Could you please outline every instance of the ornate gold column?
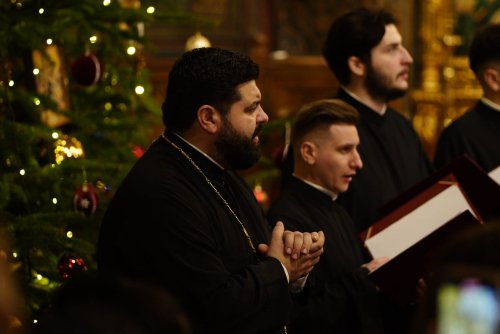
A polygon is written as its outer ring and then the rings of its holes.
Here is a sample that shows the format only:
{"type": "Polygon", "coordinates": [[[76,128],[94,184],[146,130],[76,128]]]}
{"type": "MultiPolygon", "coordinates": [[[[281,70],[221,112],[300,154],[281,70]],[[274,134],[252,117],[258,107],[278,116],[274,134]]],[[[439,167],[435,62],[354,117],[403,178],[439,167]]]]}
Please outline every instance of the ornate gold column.
{"type": "Polygon", "coordinates": [[[431,159],[434,154],[435,146],[439,135],[444,127],[470,107],[481,94],[481,90],[475,79],[474,75],[468,66],[468,59],[463,56],[459,57],[454,55],[454,48],[462,43],[461,37],[453,34],[455,21],[455,0],[424,0],[422,4],[422,24],[420,30],[420,41],[422,45],[422,70],[421,87],[411,94],[412,101],[415,105],[415,111],[413,122],[415,128],[422,140],[425,150],[431,159]]]}

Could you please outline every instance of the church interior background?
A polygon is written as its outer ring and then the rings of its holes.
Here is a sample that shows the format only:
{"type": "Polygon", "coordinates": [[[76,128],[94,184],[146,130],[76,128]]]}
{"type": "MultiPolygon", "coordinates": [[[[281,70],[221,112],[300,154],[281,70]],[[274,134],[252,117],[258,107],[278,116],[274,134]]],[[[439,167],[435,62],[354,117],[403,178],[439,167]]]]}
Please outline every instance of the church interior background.
{"type": "Polygon", "coordinates": [[[155,95],[160,101],[163,97],[169,69],[175,59],[184,49],[186,40],[197,31],[206,36],[214,46],[239,50],[249,54],[261,67],[260,87],[263,95],[263,105],[272,120],[289,117],[305,102],[333,96],[338,85],[320,54],[321,44],[328,28],[334,18],[345,11],[359,5],[384,8],[395,13],[400,23],[399,28],[406,46],[414,58],[409,94],[402,99],[392,102],[398,110],[411,119],[429,157],[433,156],[438,135],[449,122],[465,111],[481,94],[481,90],[468,66],[466,55],[471,36],[478,27],[492,21],[500,21],[500,0],[361,0],[355,1],[255,0],[230,1],[226,0],[192,0],[183,2],[185,9],[193,14],[206,18],[204,23],[188,24],[171,29],[163,29],[160,23],[147,28],[146,35],[155,49],[147,55],[147,65],[151,69],[155,95]]]}

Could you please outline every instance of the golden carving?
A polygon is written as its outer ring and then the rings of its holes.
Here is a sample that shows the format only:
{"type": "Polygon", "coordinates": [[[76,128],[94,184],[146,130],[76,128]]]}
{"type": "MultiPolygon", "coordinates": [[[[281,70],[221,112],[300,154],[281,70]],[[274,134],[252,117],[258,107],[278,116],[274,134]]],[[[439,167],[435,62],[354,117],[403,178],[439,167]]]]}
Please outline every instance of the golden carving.
{"type": "Polygon", "coordinates": [[[432,158],[438,137],[444,127],[448,125],[451,121],[459,116],[481,96],[481,89],[468,65],[468,60],[466,56],[456,56],[454,50],[463,43],[462,37],[454,34],[454,28],[456,11],[454,9],[457,5],[455,0],[426,0],[421,3],[423,16],[420,36],[423,47],[421,87],[411,94],[411,98],[415,106],[415,113],[413,119],[413,123],[417,132],[420,136],[427,154],[432,158]]]}

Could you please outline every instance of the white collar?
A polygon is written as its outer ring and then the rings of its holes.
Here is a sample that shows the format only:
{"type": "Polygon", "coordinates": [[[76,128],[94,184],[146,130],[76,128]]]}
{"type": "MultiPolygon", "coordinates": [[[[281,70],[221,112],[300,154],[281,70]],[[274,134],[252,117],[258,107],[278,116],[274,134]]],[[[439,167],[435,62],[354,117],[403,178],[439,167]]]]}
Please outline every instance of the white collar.
{"type": "Polygon", "coordinates": [[[323,193],[327,195],[331,198],[332,202],[336,200],[338,196],[336,193],[316,184],[297,176],[298,175],[293,174],[293,176],[294,176],[300,180],[316,189],[323,193]]]}
{"type": "Polygon", "coordinates": [[[182,137],[178,134],[174,132],[173,134],[175,135],[187,144],[203,155],[208,159],[218,166],[218,167],[223,170],[226,169],[222,166],[211,157],[207,154],[191,143],[182,137]]]}
{"type": "Polygon", "coordinates": [[[492,109],[496,110],[496,111],[500,112],[500,105],[483,96],[482,98],[481,96],[481,101],[492,109]]]}

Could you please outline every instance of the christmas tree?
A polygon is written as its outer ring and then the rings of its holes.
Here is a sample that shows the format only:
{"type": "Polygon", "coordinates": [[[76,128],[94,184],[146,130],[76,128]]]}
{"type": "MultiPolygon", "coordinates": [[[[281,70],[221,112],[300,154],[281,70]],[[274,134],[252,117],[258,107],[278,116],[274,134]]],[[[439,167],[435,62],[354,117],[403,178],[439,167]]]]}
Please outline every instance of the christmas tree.
{"type": "Polygon", "coordinates": [[[162,19],[173,23],[183,19],[183,14],[173,10],[168,14],[155,12],[155,8],[144,2],[134,1],[89,0],[83,1],[57,0],[36,1],[32,0],[3,0],[0,4],[0,224],[8,242],[0,245],[0,251],[5,252],[22,290],[27,310],[35,320],[38,311],[46,306],[53,291],[66,279],[79,272],[96,270],[95,249],[100,221],[114,190],[161,126],[160,107],[152,97],[143,55],[145,44],[143,35],[145,26],[154,20],[162,19]]]}

